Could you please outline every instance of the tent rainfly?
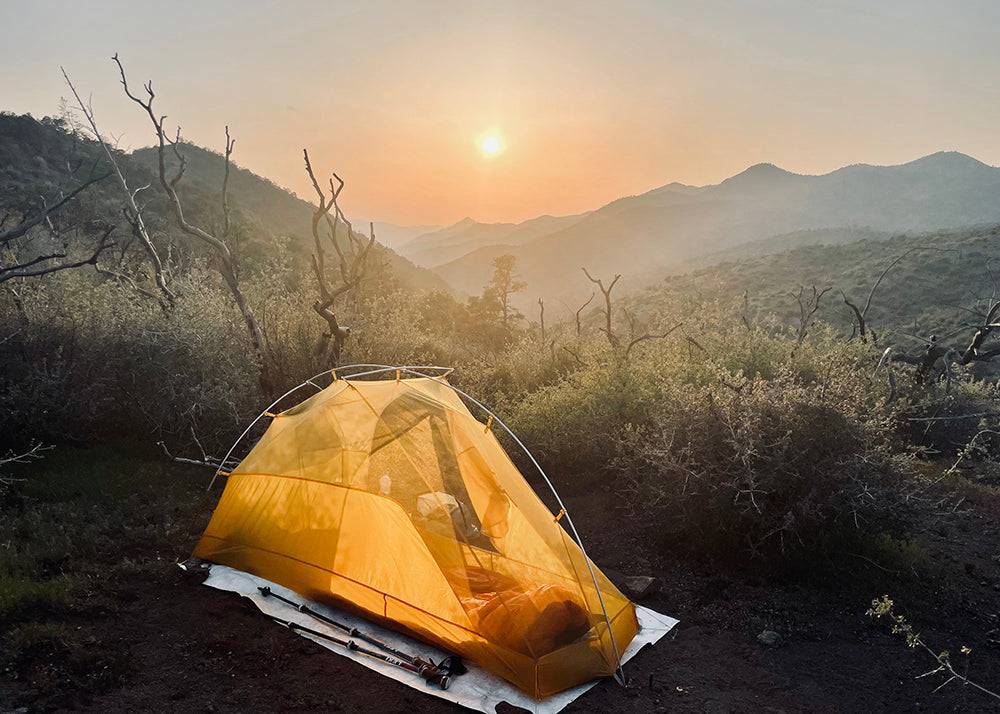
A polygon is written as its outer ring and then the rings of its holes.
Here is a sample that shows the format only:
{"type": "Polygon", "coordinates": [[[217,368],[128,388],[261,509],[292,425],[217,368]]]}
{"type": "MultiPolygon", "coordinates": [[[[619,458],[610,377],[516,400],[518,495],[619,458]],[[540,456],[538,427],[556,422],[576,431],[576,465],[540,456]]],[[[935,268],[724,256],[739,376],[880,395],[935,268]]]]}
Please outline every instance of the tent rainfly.
{"type": "Polygon", "coordinates": [[[286,587],[311,600],[338,606],[466,657],[540,699],[595,678],[620,673],[620,656],[639,628],[634,606],[596,567],[560,523],[566,511],[554,516],[529,486],[492,433],[493,415],[485,425],[475,418],[446,379],[425,374],[431,368],[384,368],[333,383],[291,409],[274,415],[263,437],[230,475],[216,510],[193,554],[196,558],[246,571],[286,587]]]}

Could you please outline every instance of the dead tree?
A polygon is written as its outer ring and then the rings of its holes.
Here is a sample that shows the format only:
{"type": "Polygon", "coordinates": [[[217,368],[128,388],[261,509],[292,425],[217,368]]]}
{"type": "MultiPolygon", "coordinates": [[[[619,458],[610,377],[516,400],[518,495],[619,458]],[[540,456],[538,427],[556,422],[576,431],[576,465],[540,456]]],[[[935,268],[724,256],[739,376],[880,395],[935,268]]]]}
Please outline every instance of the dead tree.
{"type": "Polygon", "coordinates": [[[820,302],[823,296],[833,288],[828,287],[818,292],[814,285],[811,289],[811,294],[806,293],[804,286],[800,286],[798,294],[791,293],[796,299],[800,309],[799,320],[797,331],[797,344],[801,345],[807,335],[808,331],[815,322],[814,316],[818,311],[820,306],[820,302]]]}
{"type": "Polygon", "coordinates": [[[974,325],[975,331],[968,345],[960,350],[941,343],[935,335],[930,336],[924,349],[914,353],[893,352],[890,360],[916,366],[914,378],[918,383],[923,382],[942,374],[947,375],[950,387],[951,365],[965,366],[977,362],[987,362],[1000,355],[1000,345],[994,342],[987,346],[991,338],[995,338],[1000,332],[1000,301],[994,300],[980,324],[974,325]]]}
{"type": "Polygon", "coordinates": [[[546,342],[546,338],[544,316],[544,303],[542,299],[538,297],[538,302],[540,313],[540,337],[543,344],[546,342]]]}
{"type": "MultiPolygon", "coordinates": [[[[593,278],[586,269],[582,268],[587,278],[598,286],[605,299],[605,326],[599,329],[605,334],[612,349],[619,351],[622,345],[620,340],[613,330],[612,321],[612,309],[611,292],[622,275],[617,274],[606,288],[602,280],[593,278]]],[[[628,310],[623,310],[629,326],[629,337],[623,353],[625,360],[629,359],[632,349],[637,345],[648,340],[665,338],[681,326],[681,322],[663,333],[655,334],[644,328],[628,310]]],[[[577,326],[579,335],[579,314],[590,301],[589,299],[577,312],[577,326]]]]}
{"type": "Polygon", "coordinates": [[[111,150],[99,131],[92,108],[83,102],[65,70],[61,68],[65,79],[71,90],[95,137],[101,145],[126,198],[127,205],[123,212],[124,216],[131,227],[133,236],[141,242],[153,269],[154,280],[161,295],[156,296],[136,285],[132,278],[100,267],[94,262],[99,272],[131,286],[140,293],[158,300],[162,308],[167,309],[174,305],[176,297],[167,285],[163,263],[145,225],[141,211],[136,201],[136,196],[149,185],[131,191],[111,150]]]}
{"type": "Polygon", "coordinates": [[[186,158],[180,150],[181,138],[179,127],[174,138],[167,137],[164,127],[165,116],[157,116],[153,110],[154,93],[150,82],[145,83],[146,100],[139,98],[130,91],[124,69],[116,54],[113,58],[119,69],[125,94],[145,111],[153,125],[158,141],[158,175],[160,184],[167,195],[175,220],[182,232],[208,246],[211,251],[210,263],[223,278],[243,318],[258,364],[260,387],[265,394],[272,394],[277,386],[276,376],[273,372],[271,355],[263,330],[240,285],[234,256],[227,242],[231,228],[228,200],[228,184],[230,168],[230,159],[235,143],[226,128],[225,172],[222,188],[222,206],[224,225],[221,234],[214,235],[199,227],[189,223],[185,217],[177,189],[186,168],[186,158]],[[167,177],[166,156],[168,146],[177,162],[177,168],[171,177],[167,177]]]}
{"type": "Polygon", "coordinates": [[[753,331],[750,318],[749,309],[749,290],[744,290],[741,307],[739,315],[742,323],[747,331],[749,332],[753,331]]]}
{"type": "Polygon", "coordinates": [[[1000,354],[1000,347],[995,346],[990,349],[984,349],[984,345],[991,337],[995,337],[994,331],[1000,330],[1000,301],[995,301],[988,311],[982,324],[978,325],[970,343],[960,355],[957,360],[958,364],[965,365],[977,361],[989,361],[1000,354]]]}
{"type": "Polygon", "coordinates": [[[681,327],[683,323],[679,323],[662,333],[652,333],[641,324],[635,316],[631,314],[628,310],[623,310],[629,325],[629,341],[625,350],[625,358],[628,359],[633,348],[642,343],[649,340],[653,340],[664,339],[676,330],[681,327]]]}
{"type": "Polygon", "coordinates": [[[940,339],[935,334],[926,339],[917,335],[911,335],[925,342],[925,348],[914,353],[895,352],[890,348],[886,350],[889,361],[915,365],[914,380],[919,383],[945,375],[949,389],[952,376],[951,365],[965,366],[976,363],[987,363],[1000,355],[1000,345],[996,340],[1000,332],[1000,282],[992,271],[991,262],[987,261],[985,268],[993,285],[992,295],[988,298],[978,298],[973,308],[960,307],[964,311],[969,312],[977,318],[974,323],[968,323],[940,339]],[[950,347],[946,342],[969,329],[975,330],[967,345],[963,348],[950,347]]]}
{"type": "Polygon", "coordinates": [[[592,282],[596,284],[604,296],[605,300],[605,318],[606,326],[600,329],[605,333],[612,348],[616,349],[620,346],[620,342],[613,332],[612,325],[612,313],[611,292],[621,275],[617,273],[609,286],[606,289],[602,280],[593,278],[585,268],[582,269],[587,278],[592,282]]]}
{"type": "Polygon", "coordinates": [[[938,374],[948,374],[950,387],[950,362],[954,361],[955,351],[946,345],[938,343],[938,339],[935,335],[931,335],[924,348],[916,353],[905,353],[892,351],[892,347],[887,349],[890,353],[889,362],[900,362],[915,366],[914,381],[922,384],[938,374]]]}
{"type": "Polygon", "coordinates": [[[322,335],[317,347],[317,355],[322,357],[328,354],[332,365],[338,364],[344,343],[350,332],[350,328],[340,325],[334,308],[337,299],[357,288],[365,276],[369,254],[375,242],[374,226],[370,223],[370,236],[366,238],[355,231],[338,204],[338,199],[345,183],[335,172],[329,182],[330,195],[328,200],[320,186],[311,165],[307,150],[303,150],[306,171],[318,196],[318,204],[312,219],[312,233],[314,240],[312,267],[318,285],[319,299],[313,304],[313,310],[327,323],[327,329],[322,335]],[[334,286],[327,273],[326,260],[323,237],[331,243],[338,259],[339,284],[334,286]],[[344,228],[346,250],[337,231],[342,224],[344,228]],[[325,223],[327,233],[322,237],[320,223],[325,223]]]}
{"type": "Polygon", "coordinates": [[[966,365],[975,362],[983,362],[991,360],[1000,354],[1000,347],[995,346],[989,350],[983,346],[992,338],[996,338],[996,330],[1000,329],[1000,282],[992,270],[991,263],[988,259],[985,268],[993,285],[992,297],[985,301],[988,306],[985,313],[972,310],[970,312],[980,318],[974,326],[976,330],[968,346],[960,354],[957,360],[958,364],[966,365]]]}
{"type": "Polygon", "coordinates": [[[582,329],[581,322],[581,313],[593,300],[596,294],[592,293],[588,300],[576,310],[575,315],[576,336],[580,338],[582,329]]]}

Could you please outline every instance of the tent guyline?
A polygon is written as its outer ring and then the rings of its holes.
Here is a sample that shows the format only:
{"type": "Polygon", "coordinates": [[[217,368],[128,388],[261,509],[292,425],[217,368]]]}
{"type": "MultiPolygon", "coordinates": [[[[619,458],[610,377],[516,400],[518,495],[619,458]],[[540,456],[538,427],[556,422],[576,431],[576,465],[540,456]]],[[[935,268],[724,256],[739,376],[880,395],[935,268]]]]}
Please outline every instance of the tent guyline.
{"type": "MultiPolygon", "coordinates": [[[[620,655],[639,629],[634,606],[589,559],[568,510],[543,468],[513,431],[486,406],[445,379],[451,370],[443,367],[360,364],[322,372],[286,392],[257,416],[232,445],[223,462],[240,462],[231,472],[218,469],[215,476],[226,476],[226,488],[193,556],[253,573],[293,590],[307,600],[346,605],[356,614],[392,623],[424,640],[481,664],[539,699],[595,677],[611,675],[624,687],[620,655]],[[550,511],[520,473],[496,437],[494,424],[499,424],[537,470],[556,503],[550,511]],[[241,460],[232,456],[265,417],[267,427],[241,460]],[[277,406],[307,385],[316,392],[289,408],[277,406]],[[481,410],[480,422],[469,409],[481,410]]],[[[414,665],[397,651],[389,653],[394,659],[414,665]]]]}
{"type": "Polygon", "coordinates": [[[300,603],[273,592],[270,587],[258,586],[258,590],[264,598],[273,597],[293,607],[298,611],[364,642],[380,649],[385,653],[375,652],[357,644],[353,639],[346,641],[281,618],[271,615],[267,615],[283,626],[325,639],[348,649],[385,662],[416,674],[429,683],[439,686],[443,690],[447,690],[452,676],[460,675],[467,671],[459,656],[450,656],[440,665],[405,653],[389,645],[354,628],[326,616],[300,603]]]}

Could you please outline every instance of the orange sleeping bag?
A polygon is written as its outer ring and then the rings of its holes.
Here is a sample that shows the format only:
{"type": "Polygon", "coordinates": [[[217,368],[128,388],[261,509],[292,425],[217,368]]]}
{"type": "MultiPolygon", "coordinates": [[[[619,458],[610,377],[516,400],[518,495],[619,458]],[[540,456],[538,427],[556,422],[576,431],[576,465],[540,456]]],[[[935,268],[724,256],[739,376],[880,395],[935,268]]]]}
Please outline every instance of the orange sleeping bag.
{"type": "Polygon", "coordinates": [[[463,606],[484,636],[513,650],[538,658],[578,639],[591,628],[587,613],[570,590],[562,586],[544,583],[521,583],[509,577],[483,568],[450,568],[449,579],[464,591],[467,584],[468,594],[459,595],[463,606]]]}

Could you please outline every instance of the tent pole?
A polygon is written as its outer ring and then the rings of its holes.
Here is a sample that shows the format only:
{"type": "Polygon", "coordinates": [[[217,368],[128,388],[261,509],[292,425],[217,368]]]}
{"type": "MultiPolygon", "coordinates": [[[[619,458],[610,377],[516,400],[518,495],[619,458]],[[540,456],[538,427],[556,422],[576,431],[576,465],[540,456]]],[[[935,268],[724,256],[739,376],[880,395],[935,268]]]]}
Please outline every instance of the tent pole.
{"type": "MultiPolygon", "coordinates": [[[[306,385],[311,385],[319,391],[323,389],[313,381],[327,374],[333,374],[335,382],[338,378],[332,370],[324,370],[289,390],[273,402],[254,419],[232,445],[221,463],[225,465],[239,444],[258,422],[262,418],[284,399],[306,385]]],[[[345,366],[339,369],[366,368],[378,368],[367,372],[351,375],[353,377],[364,376],[395,369],[413,373],[426,378],[439,379],[413,370],[444,370],[446,376],[452,372],[453,368],[430,366],[403,367],[399,368],[374,364],[358,364],[345,366]]],[[[213,487],[216,479],[221,473],[217,470],[208,487],[208,492],[213,487]]]]}
{"type": "MultiPolygon", "coordinates": [[[[232,445],[226,455],[221,462],[222,466],[226,466],[225,465],[236,448],[257,423],[262,418],[268,414],[273,408],[285,398],[306,385],[310,385],[321,391],[323,390],[312,381],[323,375],[329,373],[329,369],[325,371],[317,374],[291,389],[273,402],[252,421],[232,445]]],[[[220,470],[217,470],[206,490],[211,491],[216,479],[220,474],[220,470]]]]}
{"type": "MultiPolygon", "coordinates": [[[[323,389],[313,381],[327,374],[333,374],[335,382],[338,378],[333,370],[325,370],[311,377],[285,393],[273,402],[254,419],[232,445],[220,464],[224,466],[239,444],[258,422],[262,418],[284,399],[306,385],[311,385],[319,391],[323,389]]],[[[357,368],[377,368],[367,372],[351,375],[353,377],[369,375],[396,369],[413,373],[426,378],[436,379],[440,378],[413,371],[416,370],[443,370],[446,376],[452,372],[454,368],[433,366],[396,367],[374,364],[358,364],[341,367],[341,370],[357,368]]],[[[208,487],[208,492],[213,487],[216,479],[221,473],[217,470],[208,487]]]]}

